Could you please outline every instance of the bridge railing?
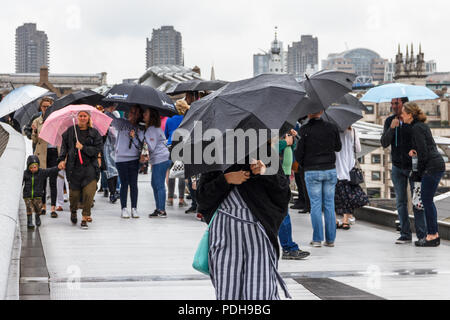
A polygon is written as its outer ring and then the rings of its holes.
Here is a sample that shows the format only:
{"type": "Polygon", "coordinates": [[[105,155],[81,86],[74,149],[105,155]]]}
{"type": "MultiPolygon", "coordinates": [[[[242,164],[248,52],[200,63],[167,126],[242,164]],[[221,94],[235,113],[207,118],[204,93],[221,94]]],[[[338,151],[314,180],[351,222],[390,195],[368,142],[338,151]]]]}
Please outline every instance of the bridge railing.
{"type": "Polygon", "coordinates": [[[13,257],[13,249],[18,223],[18,217],[19,205],[21,198],[21,189],[24,166],[25,166],[25,144],[23,136],[18,133],[10,126],[0,122],[0,300],[4,300],[7,294],[8,282],[11,261],[13,257]]]}

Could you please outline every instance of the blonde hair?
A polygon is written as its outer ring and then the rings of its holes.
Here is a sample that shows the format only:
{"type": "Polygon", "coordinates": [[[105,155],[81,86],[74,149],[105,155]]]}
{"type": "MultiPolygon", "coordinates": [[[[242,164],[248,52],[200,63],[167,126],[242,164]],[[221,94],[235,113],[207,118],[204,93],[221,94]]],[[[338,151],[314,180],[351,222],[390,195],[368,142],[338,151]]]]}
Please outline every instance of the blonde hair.
{"type": "Polygon", "coordinates": [[[85,113],[89,116],[88,127],[93,128],[93,124],[91,114],[89,111],[81,110],[83,111],[79,111],[77,114],[77,118],[79,114],[83,112],[84,113],[85,113]]]}
{"type": "Polygon", "coordinates": [[[189,109],[190,107],[186,101],[184,100],[177,100],[176,103],[176,107],[177,111],[180,115],[184,115],[189,109]]]}
{"type": "Polygon", "coordinates": [[[412,102],[409,102],[405,104],[404,103],[403,107],[406,113],[411,114],[415,120],[422,122],[426,122],[427,121],[427,117],[423,111],[416,103],[412,102]]]}

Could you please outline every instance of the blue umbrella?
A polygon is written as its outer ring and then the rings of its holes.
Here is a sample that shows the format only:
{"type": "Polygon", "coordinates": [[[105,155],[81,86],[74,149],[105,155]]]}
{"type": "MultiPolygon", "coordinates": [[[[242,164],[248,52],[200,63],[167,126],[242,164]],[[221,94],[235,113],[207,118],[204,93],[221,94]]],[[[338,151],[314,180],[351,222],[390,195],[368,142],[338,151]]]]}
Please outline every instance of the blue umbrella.
{"type": "Polygon", "coordinates": [[[433,100],[439,98],[434,92],[426,87],[422,86],[417,86],[405,84],[397,83],[390,84],[384,85],[370,89],[360,100],[364,102],[371,102],[376,103],[391,102],[392,99],[407,97],[409,101],[422,100],[433,100]]]}

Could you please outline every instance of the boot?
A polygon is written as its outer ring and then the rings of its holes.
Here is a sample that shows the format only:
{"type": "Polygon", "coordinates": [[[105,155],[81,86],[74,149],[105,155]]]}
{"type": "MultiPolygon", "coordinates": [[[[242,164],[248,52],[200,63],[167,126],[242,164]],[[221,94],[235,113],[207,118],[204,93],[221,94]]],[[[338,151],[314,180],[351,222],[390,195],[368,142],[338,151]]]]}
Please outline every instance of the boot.
{"type": "Polygon", "coordinates": [[[35,214],[35,222],[37,227],[40,227],[41,225],[40,215],[39,214],[35,214]]]}
{"type": "Polygon", "coordinates": [[[33,225],[32,216],[33,215],[27,215],[27,228],[29,229],[33,229],[36,227],[33,225]]]}

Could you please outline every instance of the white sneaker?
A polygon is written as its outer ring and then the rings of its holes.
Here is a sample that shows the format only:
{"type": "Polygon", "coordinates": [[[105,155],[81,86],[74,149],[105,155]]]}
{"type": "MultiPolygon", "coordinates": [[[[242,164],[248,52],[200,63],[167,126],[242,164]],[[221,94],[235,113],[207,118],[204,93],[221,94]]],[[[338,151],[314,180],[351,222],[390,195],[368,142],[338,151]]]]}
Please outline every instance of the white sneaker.
{"type": "Polygon", "coordinates": [[[321,247],[322,247],[322,243],[321,242],[311,241],[310,244],[312,247],[318,247],[316,248],[321,247]]]}
{"type": "Polygon", "coordinates": [[[130,217],[130,215],[127,209],[128,208],[124,208],[122,209],[121,218],[125,219],[129,219],[130,217]]]}
{"type": "Polygon", "coordinates": [[[348,220],[351,225],[354,225],[356,221],[356,218],[354,217],[350,218],[348,220]]]}
{"type": "Polygon", "coordinates": [[[136,208],[132,208],[131,211],[131,217],[134,218],[139,218],[139,216],[137,212],[137,209],[136,208]]]}

